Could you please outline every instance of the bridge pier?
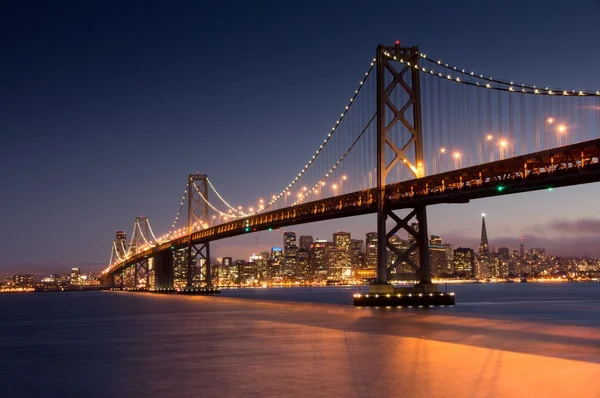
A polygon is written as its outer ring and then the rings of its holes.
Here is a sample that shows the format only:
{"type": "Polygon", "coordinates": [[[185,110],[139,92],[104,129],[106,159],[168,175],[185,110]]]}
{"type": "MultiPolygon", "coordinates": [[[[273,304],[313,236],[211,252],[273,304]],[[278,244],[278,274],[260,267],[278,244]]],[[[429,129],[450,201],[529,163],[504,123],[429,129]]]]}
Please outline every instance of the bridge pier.
{"type": "Polygon", "coordinates": [[[119,271],[114,273],[112,279],[112,285],[114,288],[118,288],[122,290],[124,287],[124,268],[119,271]]]}
{"type": "Polygon", "coordinates": [[[202,268],[204,268],[204,274],[200,277],[205,283],[207,287],[212,287],[212,272],[210,258],[210,243],[206,242],[200,243],[196,245],[192,244],[191,239],[188,246],[187,259],[187,288],[192,288],[194,276],[193,267],[193,260],[199,257],[204,266],[199,268],[202,274],[202,268]]]}
{"type": "Polygon", "coordinates": [[[139,288],[140,280],[144,280],[145,283],[143,288],[148,289],[150,286],[150,282],[149,278],[150,276],[149,259],[146,257],[141,259],[135,264],[134,283],[134,288],[137,289],[139,288]]]}
{"type": "Polygon", "coordinates": [[[160,289],[168,289],[173,288],[174,284],[173,254],[171,250],[166,250],[160,251],[156,250],[153,263],[155,280],[154,287],[155,290],[160,289]]]}

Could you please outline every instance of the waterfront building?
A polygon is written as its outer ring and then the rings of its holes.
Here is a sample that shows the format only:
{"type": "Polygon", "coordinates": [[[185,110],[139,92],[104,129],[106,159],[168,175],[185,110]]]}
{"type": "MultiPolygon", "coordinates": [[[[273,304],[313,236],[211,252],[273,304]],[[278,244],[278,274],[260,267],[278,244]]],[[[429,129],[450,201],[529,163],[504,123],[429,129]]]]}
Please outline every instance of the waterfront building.
{"type": "Polygon", "coordinates": [[[308,251],[310,250],[310,247],[313,242],[313,237],[308,235],[301,235],[299,239],[299,249],[302,249],[308,251]]]}
{"type": "Polygon", "coordinates": [[[454,250],[454,265],[455,273],[460,277],[474,278],[476,275],[475,258],[475,254],[473,249],[469,248],[464,248],[460,247],[454,250]]]}
{"type": "Polygon", "coordinates": [[[321,240],[317,239],[311,246],[310,250],[311,254],[310,256],[311,268],[312,272],[318,280],[323,280],[327,279],[328,271],[329,259],[328,254],[328,248],[334,244],[325,240],[321,240]]]}
{"type": "Polygon", "coordinates": [[[365,247],[365,268],[371,268],[375,269],[377,262],[377,232],[366,232],[365,247]]]}

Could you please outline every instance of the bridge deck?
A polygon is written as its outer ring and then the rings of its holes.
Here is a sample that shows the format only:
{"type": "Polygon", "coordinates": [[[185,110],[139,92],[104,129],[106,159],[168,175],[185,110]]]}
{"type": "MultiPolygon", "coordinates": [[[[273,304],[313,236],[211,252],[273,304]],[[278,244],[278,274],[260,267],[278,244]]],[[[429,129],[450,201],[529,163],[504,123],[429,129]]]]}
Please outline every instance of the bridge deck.
{"type": "MultiPolygon", "coordinates": [[[[393,209],[412,208],[416,206],[450,203],[466,203],[473,199],[596,182],[600,181],[600,139],[588,141],[452,171],[387,185],[385,191],[387,207],[393,209]]],[[[114,266],[108,273],[112,273],[135,263],[142,258],[153,256],[158,251],[187,247],[190,243],[195,244],[213,241],[248,233],[300,224],[372,213],[376,212],[376,188],[365,190],[305,203],[256,215],[222,224],[166,242],[157,247],[150,248],[129,258],[126,262],[114,266]]]]}

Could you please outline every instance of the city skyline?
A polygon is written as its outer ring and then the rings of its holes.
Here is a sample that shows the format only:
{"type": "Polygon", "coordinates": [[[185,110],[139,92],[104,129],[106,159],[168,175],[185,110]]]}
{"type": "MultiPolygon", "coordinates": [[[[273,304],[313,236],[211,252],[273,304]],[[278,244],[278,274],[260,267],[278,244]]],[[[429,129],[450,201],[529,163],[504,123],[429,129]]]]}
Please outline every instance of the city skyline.
{"type": "MultiPolygon", "coordinates": [[[[298,245],[300,236],[310,236],[316,239],[333,242],[333,235],[339,232],[348,232],[353,239],[359,239],[363,241],[363,250],[365,250],[366,234],[374,232],[374,228],[363,233],[356,233],[352,231],[343,229],[339,230],[323,231],[318,234],[312,234],[308,231],[295,226],[294,228],[282,228],[271,231],[264,231],[258,234],[262,237],[267,236],[271,238],[266,242],[260,239],[257,244],[256,238],[250,246],[233,245],[229,247],[224,245],[220,250],[220,254],[212,257],[231,257],[235,259],[246,259],[252,255],[274,247],[283,247],[283,233],[292,232],[296,234],[298,245]],[[268,242],[275,242],[269,247],[268,242]]],[[[594,253],[582,254],[578,249],[562,254],[551,246],[546,246],[551,240],[540,239],[533,235],[523,235],[511,237],[489,235],[489,220],[486,225],[490,253],[497,253],[499,248],[506,247],[512,251],[519,250],[522,241],[526,250],[537,248],[544,248],[547,255],[562,257],[600,257],[594,253]]],[[[434,236],[441,237],[442,242],[451,244],[455,249],[460,247],[472,249],[477,253],[479,249],[481,236],[475,236],[481,234],[482,213],[477,215],[477,233],[473,233],[471,237],[460,237],[454,240],[429,228],[429,237],[434,236]]],[[[580,225],[562,222],[556,222],[555,227],[567,230],[576,230],[580,225]]],[[[398,233],[397,236],[402,239],[408,239],[407,233],[398,233]]],[[[581,224],[587,224],[591,227],[596,224],[585,219],[581,224]]],[[[573,244],[569,239],[562,244],[566,246],[573,244]]],[[[490,218],[488,213],[484,213],[486,218],[490,218]]],[[[494,231],[493,223],[490,230],[494,231]]]]}
{"type": "MultiPolygon", "coordinates": [[[[379,44],[391,44],[396,40],[482,72],[536,83],[585,88],[600,87],[594,28],[600,8],[591,2],[578,8],[555,0],[538,9],[523,8],[517,2],[497,10],[493,3],[473,6],[442,3],[435,5],[381,3],[390,13],[429,13],[432,23],[424,30],[419,18],[403,20],[402,24],[380,24],[375,15],[363,15],[359,2],[349,2],[342,12],[334,5],[314,4],[312,8],[281,4],[230,7],[214,4],[204,7],[190,5],[164,10],[151,1],[143,11],[133,5],[108,2],[101,7],[89,4],[76,8],[68,3],[36,8],[12,3],[1,17],[9,38],[0,47],[5,56],[0,81],[8,95],[0,97],[0,127],[7,137],[0,151],[5,191],[0,199],[0,249],[4,253],[0,271],[26,270],[33,272],[78,266],[97,269],[107,266],[115,230],[130,232],[135,216],[146,215],[158,234],[166,232],[173,221],[188,173],[206,172],[232,204],[247,206],[278,191],[299,171],[338,115],[379,44]],[[556,15],[579,22],[576,30],[570,33],[557,30],[556,15]],[[498,38],[497,30],[510,18],[515,28],[498,38]],[[571,48],[577,57],[558,57],[556,48],[571,48]],[[236,60],[216,61],[215,54],[234,52],[236,60]],[[457,23],[458,14],[470,19],[471,24],[457,23]],[[491,20],[479,17],[492,12],[499,18],[491,20]],[[245,99],[231,108],[231,97],[245,99]]],[[[435,233],[454,244],[478,248],[479,214],[485,211],[495,226],[490,229],[490,245],[516,247],[522,235],[528,247],[543,247],[558,255],[599,255],[600,214],[595,203],[600,187],[594,184],[474,201],[470,204],[429,206],[428,210],[429,234],[435,233]]],[[[375,216],[358,217],[293,227],[300,234],[320,235],[313,231],[345,229],[359,236],[375,229],[375,216]]],[[[213,243],[213,257],[226,255],[231,247],[242,252],[256,246],[254,234],[213,243]]],[[[260,232],[259,242],[275,241],[267,232],[260,232]]]]}

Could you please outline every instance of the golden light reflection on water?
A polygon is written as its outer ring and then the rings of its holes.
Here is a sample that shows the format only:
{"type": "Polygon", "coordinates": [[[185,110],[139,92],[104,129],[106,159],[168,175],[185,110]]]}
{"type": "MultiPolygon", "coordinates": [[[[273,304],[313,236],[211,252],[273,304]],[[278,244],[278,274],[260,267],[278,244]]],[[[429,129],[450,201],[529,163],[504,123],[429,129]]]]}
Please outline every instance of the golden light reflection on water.
{"type": "MultiPolygon", "coordinates": [[[[195,361],[195,374],[203,375],[200,387],[207,396],[266,396],[299,397],[315,396],[376,397],[600,397],[600,332],[592,328],[547,325],[509,320],[495,320],[443,315],[443,312],[388,309],[361,309],[348,306],[305,303],[288,303],[219,297],[168,297],[146,296],[150,300],[179,302],[193,307],[192,319],[180,323],[181,330],[173,329],[170,333],[180,333],[186,338],[194,335],[193,343],[186,342],[186,361],[195,361]]],[[[185,385],[194,384],[191,380],[185,379],[185,385]]]]}

